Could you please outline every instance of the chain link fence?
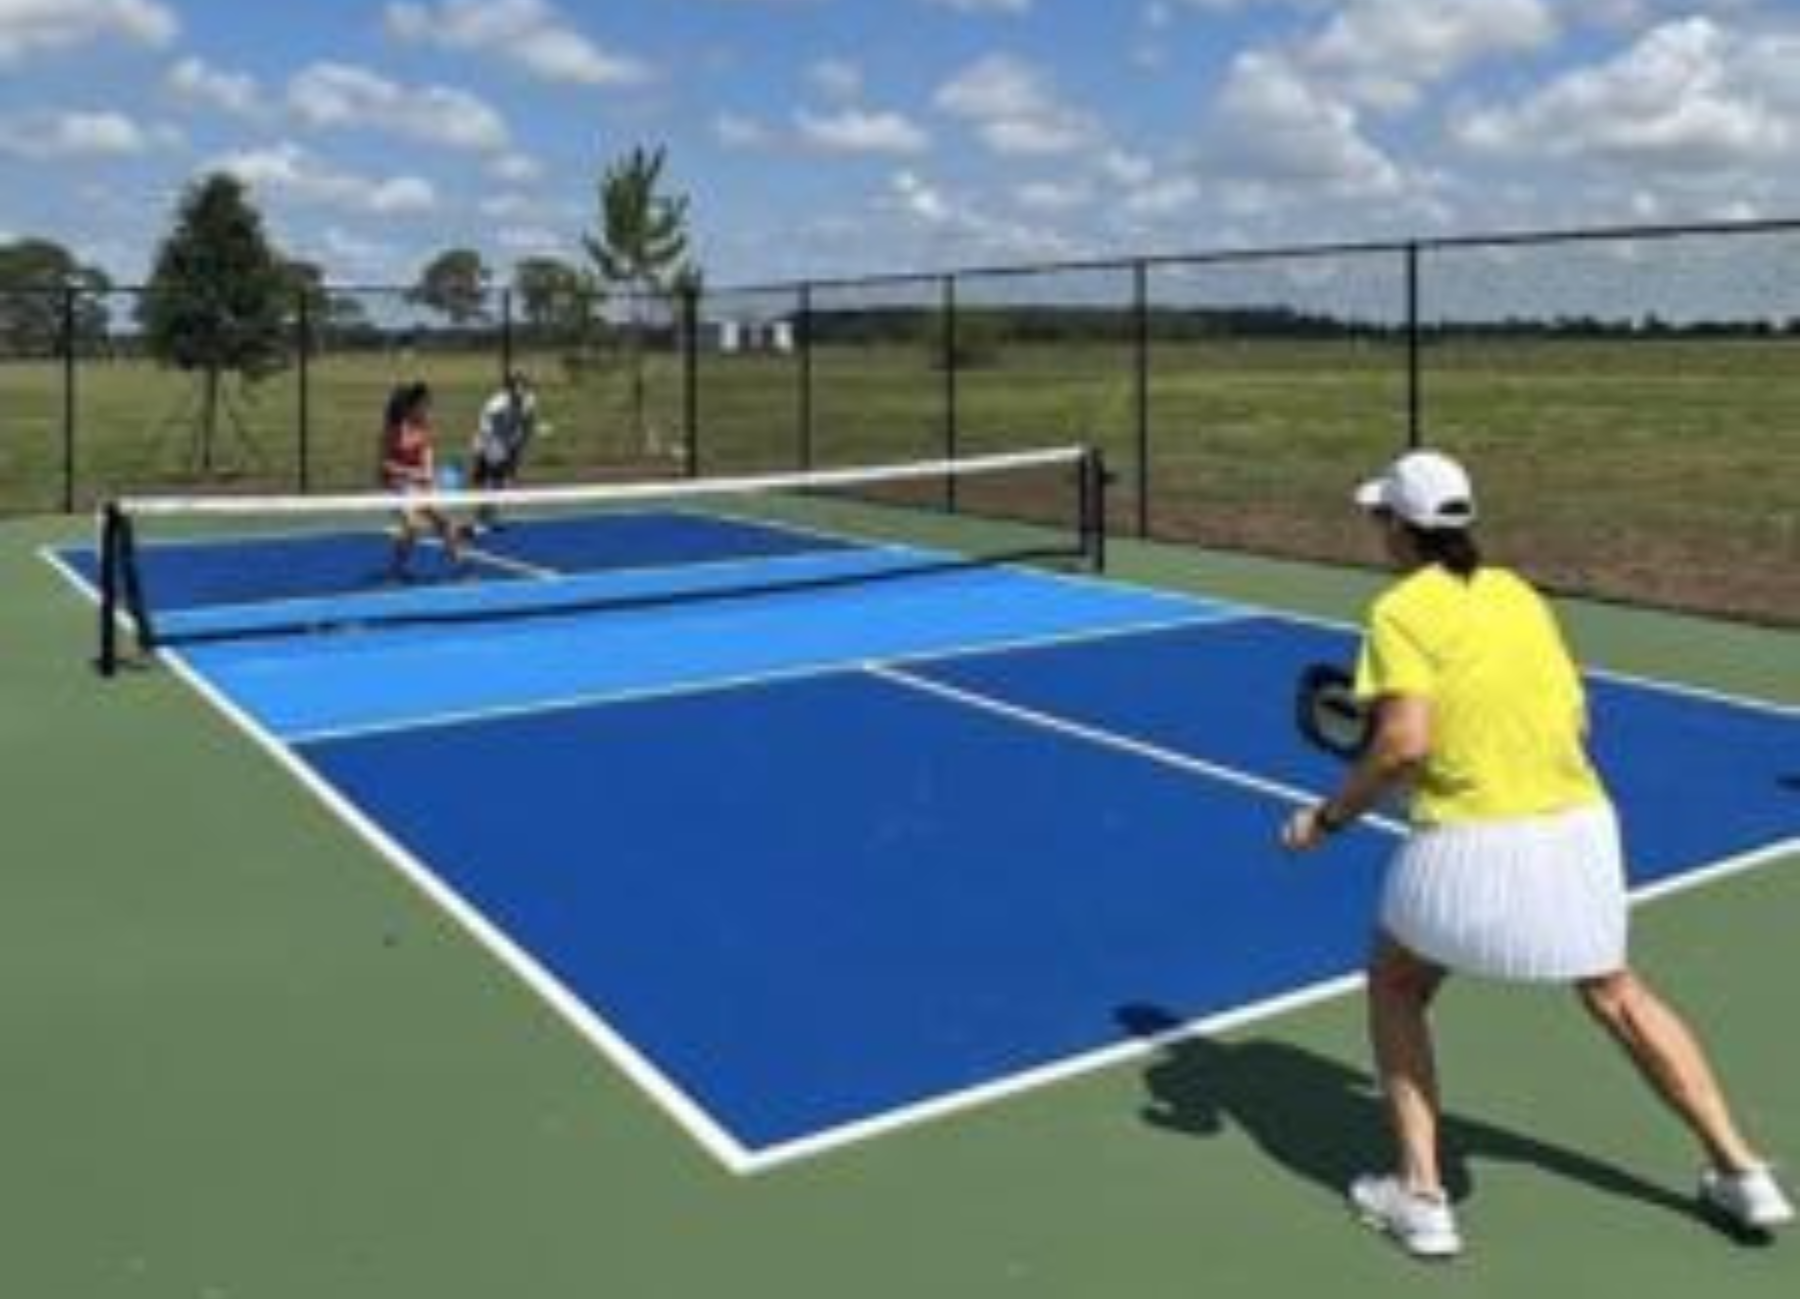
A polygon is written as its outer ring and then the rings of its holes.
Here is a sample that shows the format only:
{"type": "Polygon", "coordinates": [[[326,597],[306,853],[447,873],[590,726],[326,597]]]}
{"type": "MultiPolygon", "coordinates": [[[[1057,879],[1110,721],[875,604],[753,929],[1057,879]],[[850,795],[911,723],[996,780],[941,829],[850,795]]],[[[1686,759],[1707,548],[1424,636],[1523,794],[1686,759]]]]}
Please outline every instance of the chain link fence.
{"type": "Polygon", "coordinates": [[[141,290],[0,293],[0,514],[84,509],[122,490],[312,490],[372,486],[381,408],[394,384],[421,379],[433,386],[442,451],[461,453],[485,398],[512,366],[533,375],[544,417],[527,471],[535,481],[727,474],[938,458],[1080,441],[1102,447],[1114,474],[1110,523],[1120,533],[1289,557],[1373,564],[1372,538],[1347,505],[1350,486],[1403,447],[1430,443],[1466,459],[1480,484],[1488,550],[1555,588],[1621,600],[1800,625],[1800,221],[1635,228],[1220,253],[733,287],[689,299],[567,293],[557,301],[498,291],[454,321],[397,288],[340,288],[294,295],[282,361],[250,381],[160,366],[143,338],[141,290]]]}

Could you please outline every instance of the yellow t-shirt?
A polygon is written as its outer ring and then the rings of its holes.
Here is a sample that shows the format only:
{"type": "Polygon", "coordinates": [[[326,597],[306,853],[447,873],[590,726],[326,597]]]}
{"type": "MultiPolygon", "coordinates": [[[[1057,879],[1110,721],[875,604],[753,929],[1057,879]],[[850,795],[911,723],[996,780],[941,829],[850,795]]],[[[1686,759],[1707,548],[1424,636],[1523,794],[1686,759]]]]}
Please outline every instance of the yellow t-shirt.
{"type": "Polygon", "coordinates": [[[1432,709],[1431,747],[1412,797],[1411,818],[1418,824],[1442,824],[1551,813],[1602,801],[1607,797],[1585,751],[1585,699],[1581,680],[1548,606],[1529,584],[1503,568],[1482,567],[1467,581],[1431,564],[1398,582],[1375,601],[1357,669],[1356,694],[1363,699],[1400,694],[1425,698],[1432,709]]]}

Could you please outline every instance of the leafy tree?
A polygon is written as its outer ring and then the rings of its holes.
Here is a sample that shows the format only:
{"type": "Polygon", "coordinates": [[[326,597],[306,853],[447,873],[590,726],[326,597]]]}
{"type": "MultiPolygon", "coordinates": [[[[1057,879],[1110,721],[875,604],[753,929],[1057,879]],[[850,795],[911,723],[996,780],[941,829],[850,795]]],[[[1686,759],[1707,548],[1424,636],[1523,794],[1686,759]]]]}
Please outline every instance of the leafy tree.
{"type": "Polygon", "coordinates": [[[81,265],[65,247],[47,239],[29,238],[0,246],[0,347],[17,354],[36,355],[58,353],[63,349],[65,291],[75,289],[73,341],[78,350],[91,351],[103,346],[108,330],[108,316],[102,297],[112,287],[109,277],[100,269],[81,265]]]}
{"type": "Polygon", "coordinates": [[[204,472],[212,471],[224,376],[235,374],[249,386],[289,363],[290,282],[241,181],[226,172],[198,178],[184,191],[171,230],[159,246],[138,313],[150,354],[165,365],[201,375],[203,404],[196,435],[198,464],[204,472]]]}
{"type": "Polygon", "coordinates": [[[439,253],[421,270],[418,282],[408,295],[411,299],[445,316],[453,326],[462,327],[481,320],[486,316],[491,274],[479,252],[466,248],[452,248],[439,253]]]}
{"type": "Polygon", "coordinates": [[[513,280],[521,325],[531,332],[546,335],[561,332],[576,321],[577,315],[593,305],[597,287],[580,269],[554,257],[531,257],[520,260],[515,266],[513,280]]]}
{"type": "Polygon", "coordinates": [[[284,262],[283,273],[288,285],[287,291],[297,320],[300,299],[305,299],[311,334],[309,341],[314,350],[321,347],[373,349],[380,346],[380,330],[371,317],[362,299],[351,292],[332,289],[326,282],[325,269],[317,263],[302,259],[291,259],[284,262]]]}
{"type": "Polygon", "coordinates": [[[688,261],[688,197],[662,192],[662,175],[666,160],[665,149],[636,147],[605,169],[598,187],[600,225],[596,233],[584,236],[583,243],[604,284],[623,290],[629,303],[633,419],[640,442],[652,449],[645,414],[643,347],[649,312],[655,299],[665,300],[684,283],[698,283],[698,272],[688,261]]]}
{"type": "Polygon", "coordinates": [[[596,361],[609,327],[601,309],[605,299],[605,288],[593,273],[552,257],[522,258],[514,268],[514,289],[521,332],[534,345],[560,347],[564,371],[575,382],[596,361]]]}

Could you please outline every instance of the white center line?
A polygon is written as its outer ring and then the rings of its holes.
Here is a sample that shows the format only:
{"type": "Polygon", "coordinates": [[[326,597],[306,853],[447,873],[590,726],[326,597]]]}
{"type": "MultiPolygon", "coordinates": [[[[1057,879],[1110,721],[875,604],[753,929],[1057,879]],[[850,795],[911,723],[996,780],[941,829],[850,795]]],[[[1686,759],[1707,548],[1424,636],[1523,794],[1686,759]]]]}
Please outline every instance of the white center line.
{"type": "MultiPolygon", "coordinates": [[[[866,673],[911,689],[932,694],[956,703],[1113,750],[1129,753],[1156,763],[1265,794],[1299,805],[1313,805],[1322,797],[1320,793],[1262,777],[1231,767],[1212,763],[1181,752],[947,684],[891,665],[874,662],[863,665],[866,673]]],[[[1382,816],[1366,816],[1361,823],[1400,837],[1409,833],[1403,825],[1382,816]]]]}

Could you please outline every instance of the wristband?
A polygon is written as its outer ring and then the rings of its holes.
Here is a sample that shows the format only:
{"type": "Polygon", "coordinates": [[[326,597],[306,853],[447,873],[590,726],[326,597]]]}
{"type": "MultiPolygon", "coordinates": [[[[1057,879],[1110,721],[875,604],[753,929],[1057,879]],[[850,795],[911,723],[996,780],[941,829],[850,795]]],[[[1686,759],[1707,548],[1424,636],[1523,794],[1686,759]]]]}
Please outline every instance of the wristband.
{"type": "Polygon", "coordinates": [[[1315,822],[1324,834],[1328,835],[1337,833],[1349,825],[1355,818],[1351,816],[1339,817],[1332,814],[1332,800],[1326,799],[1318,803],[1314,809],[1315,822]]]}

